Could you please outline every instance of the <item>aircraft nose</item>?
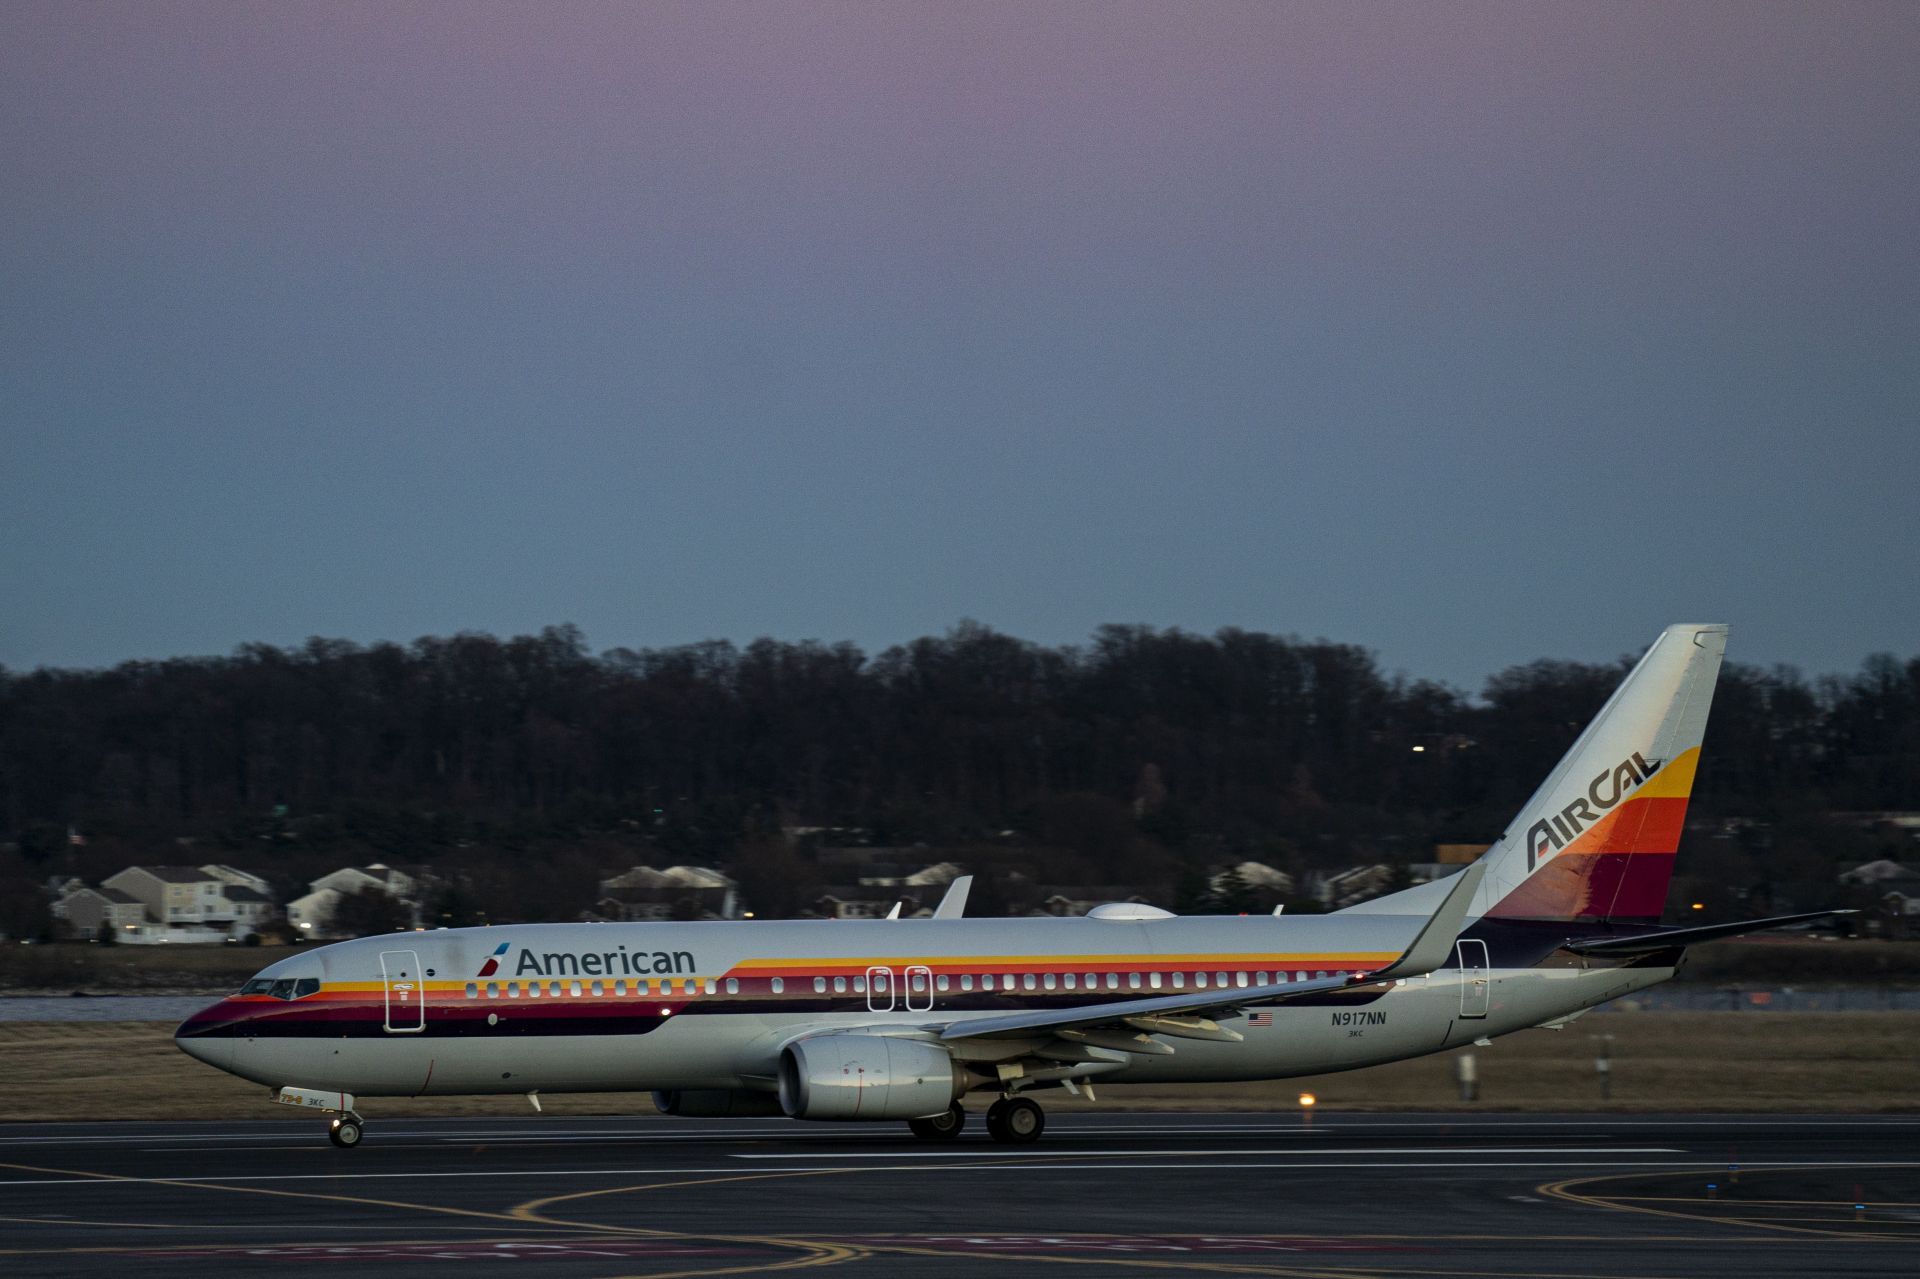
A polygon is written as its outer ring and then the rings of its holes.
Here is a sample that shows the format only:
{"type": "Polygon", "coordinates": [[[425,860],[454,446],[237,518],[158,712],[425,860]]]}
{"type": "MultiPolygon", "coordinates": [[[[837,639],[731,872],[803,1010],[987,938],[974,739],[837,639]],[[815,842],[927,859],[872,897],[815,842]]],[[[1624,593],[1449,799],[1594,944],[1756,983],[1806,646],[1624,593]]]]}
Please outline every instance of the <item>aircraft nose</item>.
{"type": "Polygon", "coordinates": [[[222,1070],[231,1070],[236,1042],[228,1031],[233,1019],[227,1015],[223,1004],[216,1004],[190,1017],[177,1028],[174,1037],[176,1046],[191,1057],[222,1070]]]}

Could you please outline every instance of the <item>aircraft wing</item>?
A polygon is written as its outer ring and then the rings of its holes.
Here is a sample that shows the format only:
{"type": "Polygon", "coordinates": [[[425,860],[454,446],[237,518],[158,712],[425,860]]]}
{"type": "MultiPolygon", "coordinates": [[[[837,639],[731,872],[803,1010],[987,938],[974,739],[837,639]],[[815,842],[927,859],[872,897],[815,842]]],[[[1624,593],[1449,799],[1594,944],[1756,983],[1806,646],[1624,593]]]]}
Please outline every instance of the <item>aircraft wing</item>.
{"type": "Polygon", "coordinates": [[[1347,977],[1203,990],[1122,1001],[1037,1010],[956,1021],[939,1032],[942,1040],[1022,1037],[1044,1032],[1088,1031],[1107,1026],[1124,1027],[1133,1032],[1162,1033],[1191,1038],[1239,1039],[1238,1033],[1214,1026],[1211,1017],[1232,1014],[1248,1004],[1272,1004],[1337,990],[1349,990],[1431,972],[1449,961],[1467,909],[1487,867],[1477,862],[1465,870],[1401,956],[1383,969],[1347,977]]]}

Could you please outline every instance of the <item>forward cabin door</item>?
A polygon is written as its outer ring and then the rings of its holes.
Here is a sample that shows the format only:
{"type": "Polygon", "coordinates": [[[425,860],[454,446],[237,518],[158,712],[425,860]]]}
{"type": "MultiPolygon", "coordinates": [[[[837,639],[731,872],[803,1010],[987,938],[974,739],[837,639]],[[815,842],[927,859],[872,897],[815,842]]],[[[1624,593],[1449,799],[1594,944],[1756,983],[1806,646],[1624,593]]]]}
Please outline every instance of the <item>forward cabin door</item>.
{"type": "Polygon", "coordinates": [[[1462,1019],[1486,1017],[1489,1009],[1491,977],[1487,944],[1482,939],[1459,939],[1456,944],[1459,964],[1461,972],[1460,1015],[1462,1019]]]}
{"type": "Polygon", "coordinates": [[[382,952],[380,956],[385,996],[385,1030],[390,1033],[418,1033],[424,1030],[424,983],[417,955],[413,950],[382,952]]]}
{"type": "Polygon", "coordinates": [[[867,968],[866,975],[868,1009],[872,1012],[889,1012],[894,1009],[896,997],[893,987],[893,970],[889,967],[876,966],[867,968]]]}

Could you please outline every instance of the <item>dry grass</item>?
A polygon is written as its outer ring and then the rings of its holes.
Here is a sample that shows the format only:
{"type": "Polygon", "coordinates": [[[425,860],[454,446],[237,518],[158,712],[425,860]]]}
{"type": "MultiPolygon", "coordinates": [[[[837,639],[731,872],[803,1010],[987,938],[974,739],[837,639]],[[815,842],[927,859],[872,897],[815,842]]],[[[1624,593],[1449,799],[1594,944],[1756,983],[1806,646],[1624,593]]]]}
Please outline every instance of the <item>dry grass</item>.
{"type": "MultiPolygon", "coordinates": [[[[1562,1032],[1528,1031],[1476,1050],[1483,1099],[1471,1108],[1457,1101],[1452,1054],[1336,1075],[1258,1084],[1111,1087],[1100,1093],[1101,1108],[1204,1109],[1295,1109],[1299,1092],[1314,1092],[1322,1109],[1709,1111],[1920,1111],[1920,1017],[1899,1013],[1803,1014],[1640,1013],[1591,1016],[1562,1032]],[[1613,1033],[1614,1099],[1600,1104],[1593,1057],[1595,1033],[1613,1033]]],[[[177,1052],[163,1023],[0,1023],[0,1112],[16,1119],[288,1118],[296,1112],[268,1102],[265,1089],[224,1075],[177,1052]]],[[[519,1097],[374,1100],[364,1108],[370,1116],[529,1113],[519,1097]]],[[[649,1114],[652,1104],[641,1094],[543,1095],[548,1114],[649,1114]]],[[[1052,1105],[1083,1105],[1055,1092],[1052,1105]]]]}

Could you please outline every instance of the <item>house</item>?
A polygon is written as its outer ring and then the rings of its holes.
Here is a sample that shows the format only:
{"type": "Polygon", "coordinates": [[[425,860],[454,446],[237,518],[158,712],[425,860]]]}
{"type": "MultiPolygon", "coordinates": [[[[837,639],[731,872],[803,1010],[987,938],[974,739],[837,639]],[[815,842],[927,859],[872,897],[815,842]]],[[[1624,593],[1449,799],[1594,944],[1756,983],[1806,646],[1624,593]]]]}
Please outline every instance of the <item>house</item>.
{"type": "Polygon", "coordinates": [[[101,887],[116,889],[143,903],[148,921],[169,928],[232,924],[232,916],[224,893],[225,883],[195,867],[167,865],[129,867],[103,880],[101,887]]]}
{"type": "Polygon", "coordinates": [[[1388,890],[1393,880],[1393,869],[1382,862],[1351,867],[1340,871],[1316,875],[1310,887],[1313,896],[1329,910],[1337,910],[1380,895],[1388,890]]]}
{"type": "Polygon", "coordinates": [[[417,898],[419,879],[415,876],[380,862],[363,867],[345,867],[309,882],[309,892],[288,902],[286,908],[288,924],[297,937],[312,939],[334,936],[333,917],[338,904],[349,894],[368,892],[385,893],[408,907],[415,927],[420,923],[420,910],[417,898]]]}
{"type": "Polygon", "coordinates": [[[54,902],[56,918],[64,919],[75,937],[97,937],[103,926],[117,934],[135,929],[147,921],[146,908],[139,899],[119,889],[90,887],[83,885],[54,902]]]}
{"type": "Polygon", "coordinates": [[[712,868],[678,865],[661,870],[643,865],[601,881],[592,915],[597,918],[633,922],[677,919],[739,919],[738,885],[733,879],[712,868]]]}

